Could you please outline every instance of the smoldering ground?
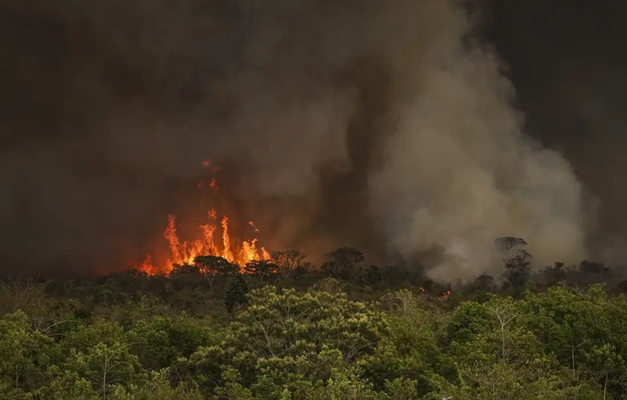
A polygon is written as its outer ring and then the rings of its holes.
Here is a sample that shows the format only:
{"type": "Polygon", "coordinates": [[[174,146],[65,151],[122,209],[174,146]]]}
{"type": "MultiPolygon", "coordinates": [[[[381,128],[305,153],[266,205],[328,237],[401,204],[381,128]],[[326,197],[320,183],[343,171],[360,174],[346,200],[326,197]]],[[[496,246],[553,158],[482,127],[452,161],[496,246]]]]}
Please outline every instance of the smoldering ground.
{"type": "MultiPolygon", "coordinates": [[[[222,166],[221,187],[230,194],[227,206],[243,219],[253,218],[263,233],[261,240],[271,248],[297,248],[314,255],[342,245],[356,246],[379,258],[409,257],[429,247],[442,246],[449,256],[431,265],[432,276],[469,278],[490,268],[493,238],[505,235],[525,237],[538,263],[574,262],[587,257],[586,233],[589,216],[582,187],[567,160],[524,135],[525,117],[512,106],[517,92],[504,74],[500,58],[474,34],[475,23],[459,2],[436,0],[183,1],[75,2],[71,0],[23,4],[4,0],[1,27],[6,71],[2,75],[3,183],[0,201],[4,271],[45,270],[59,265],[67,271],[116,269],[152,250],[159,241],[168,212],[184,217],[198,207],[196,194],[189,191],[206,173],[201,161],[207,158],[222,166]]],[[[187,216],[187,225],[199,224],[187,216]]]]}

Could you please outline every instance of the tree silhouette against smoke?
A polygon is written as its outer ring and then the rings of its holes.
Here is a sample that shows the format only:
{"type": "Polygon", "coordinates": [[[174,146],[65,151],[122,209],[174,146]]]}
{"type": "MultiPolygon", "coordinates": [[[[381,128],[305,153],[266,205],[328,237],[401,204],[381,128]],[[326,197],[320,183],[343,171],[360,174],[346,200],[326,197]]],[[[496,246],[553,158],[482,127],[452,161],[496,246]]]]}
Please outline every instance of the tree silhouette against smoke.
{"type": "Polygon", "coordinates": [[[510,260],[521,254],[521,252],[527,252],[523,249],[528,243],[524,239],[516,237],[500,237],[495,239],[494,243],[496,247],[501,253],[503,261],[506,265],[510,260]]]}
{"type": "Polygon", "coordinates": [[[519,290],[523,288],[529,280],[531,269],[531,254],[523,248],[528,244],[524,239],[516,237],[500,237],[495,240],[495,246],[501,251],[502,259],[505,265],[504,277],[514,290],[519,290]]]}
{"type": "Polygon", "coordinates": [[[344,279],[348,277],[355,266],[365,260],[364,254],[358,249],[347,247],[341,247],[331,252],[328,256],[329,259],[321,266],[322,271],[329,276],[338,279],[344,279]]]}

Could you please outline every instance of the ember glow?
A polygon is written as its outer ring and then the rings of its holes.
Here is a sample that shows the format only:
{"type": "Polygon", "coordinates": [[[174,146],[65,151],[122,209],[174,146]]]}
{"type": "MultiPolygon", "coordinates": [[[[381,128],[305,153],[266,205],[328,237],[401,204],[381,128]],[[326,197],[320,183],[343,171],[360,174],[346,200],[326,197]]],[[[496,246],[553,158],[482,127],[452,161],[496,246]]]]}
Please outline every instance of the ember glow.
{"type": "MultiPolygon", "coordinates": [[[[244,267],[246,263],[256,260],[270,260],[270,255],[264,247],[259,247],[257,236],[250,240],[246,240],[234,246],[229,231],[229,219],[227,215],[219,215],[217,211],[213,208],[207,211],[207,222],[199,226],[199,238],[188,241],[181,241],[177,233],[176,217],[172,215],[168,216],[168,224],[162,236],[169,242],[170,256],[163,265],[155,265],[151,254],[147,254],[143,263],[135,268],[150,275],[161,274],[168,274],[178,265],[188,264],[193,265],[196,257],[209,255],[222,257],[230,262],[244,267]]],[[[207,186],[211,189],[217,190],[217,181],[214,177],[207,186]]],[[[249,221],[248,225],[253,228],[255,235],[259,232],[253,221],[249,221]]],[[[204,161],[203,164],[206,168],[211,166],[210,161],[204,161]]],[[[205,186],[200,182],[197,187],[201,189],[205,186]]],[[[212,168],[212,172],[217,172],[220,168],[212,168]]]]}

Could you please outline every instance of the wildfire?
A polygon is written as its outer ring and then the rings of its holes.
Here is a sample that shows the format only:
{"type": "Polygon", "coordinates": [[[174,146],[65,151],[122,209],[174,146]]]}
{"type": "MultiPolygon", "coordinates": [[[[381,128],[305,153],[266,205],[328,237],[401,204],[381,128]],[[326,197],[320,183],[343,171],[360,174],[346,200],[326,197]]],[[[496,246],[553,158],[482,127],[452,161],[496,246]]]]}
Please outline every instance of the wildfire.
{"type": "MultiPolygon", "coordinates": [[[[164,265],[160,267],[155,266],[151,254],[147,254],[146,258],[143,263],[135,268],[150,275],[161,273],[168,274],[176,265],[193,264],[196,257],[208,255],[222,257],[228,261],[243,266],[250,261],[270,259],[270,255],[264,247],[258,247],[258,238],[242,242],[239,246],[233,248],[229,230],[229,218],[224,214],[220,220],[221,234],[220,246],[216,242],[216,234],[218,219],[218,214],[215,209],[211,209],[206,213],[210,222],[199,226],[203,238],[190,241],[180,241],[177,232],[176,217],[172,215],[168,216],[168,224],[162,236],[169,242],[170,257],[164,265]]],[[[217,191],[217,181],[213,177],[208,186],[217,191]]],[[[259,231],[252,220],[248,223],[257,234],[259,231]]],[[[203,165],[207,168],[211,165],[209,161],[204,161],[203,165]]],[[[203,182],[198,183],[198,188],[204,188],[203,182]]],[[[212,168],[215,173],[220,168],[212,168]]]]}
{"type": "MultiPolygon", "coordinates": [[[[442,299],[447,300],[448,300],[451,294],[451,290],[446,290],[448,291],[443,292],[441,296],[442,299]]],[[[419,290],[423,293],[425,293],[425,289],[423,287],[419,287],[419,290]]]]}

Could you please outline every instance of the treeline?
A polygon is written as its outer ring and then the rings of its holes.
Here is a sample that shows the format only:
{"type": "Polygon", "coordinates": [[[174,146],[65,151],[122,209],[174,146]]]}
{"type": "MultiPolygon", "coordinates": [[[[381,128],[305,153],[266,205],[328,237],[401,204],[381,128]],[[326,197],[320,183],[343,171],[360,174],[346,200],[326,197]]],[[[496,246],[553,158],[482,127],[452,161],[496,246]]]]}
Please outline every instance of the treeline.
{"type": "Polygon", "coordinates": [[[194,265],[179,266],[168,276],[150,276],[134,271],[89,279],[49,281],[18,279],[0,281],[0,399],[234,399],[293,400],[422,399],[500,399],[627,399],[627,301],[615,272],[604,266],[586,262],[570,269],[558,263],[533,275],[524,256],[507,261],[501,277],[482,276],[468,285],[447,285],[426,280],[420,269],[407,266],[378,267],[367,264],[359,250],[344,248],[334,251],[323,265],[314,268],[298,251],[276,252],[270,261],[251,262],[243,271],[216,257],[200,257],[194,265]],[[612,280],[614,285],[587,284],[612,280]]]}

